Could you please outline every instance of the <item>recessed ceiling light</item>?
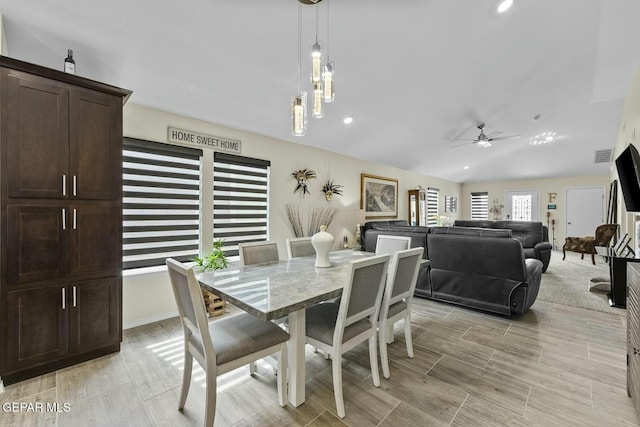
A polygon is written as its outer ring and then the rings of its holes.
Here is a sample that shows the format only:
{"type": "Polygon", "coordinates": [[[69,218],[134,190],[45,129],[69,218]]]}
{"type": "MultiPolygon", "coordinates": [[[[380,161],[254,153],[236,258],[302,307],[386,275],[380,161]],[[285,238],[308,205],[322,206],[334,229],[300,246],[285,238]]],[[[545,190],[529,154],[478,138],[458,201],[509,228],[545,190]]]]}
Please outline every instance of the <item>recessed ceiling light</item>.
{"type": "Polygon", "coordinates": [[[467,170],[469,169],[469,166],[463,166],[465,167],[462,169],[467,170]]]}
{"type": "Polygon", "coordinates": [[[353,122],[353,117],[349,116],[347,117],[345,117],[343,121],[345,125],[346,124],[349,124],[353,122]]]}
{"type": "Polygon", "coordinates": [[[498,14],[499,13],[502,13],[506,11],[512,6],[513,2],[513,0],[505,0],[501,2],[497,9],[498,14]]]}

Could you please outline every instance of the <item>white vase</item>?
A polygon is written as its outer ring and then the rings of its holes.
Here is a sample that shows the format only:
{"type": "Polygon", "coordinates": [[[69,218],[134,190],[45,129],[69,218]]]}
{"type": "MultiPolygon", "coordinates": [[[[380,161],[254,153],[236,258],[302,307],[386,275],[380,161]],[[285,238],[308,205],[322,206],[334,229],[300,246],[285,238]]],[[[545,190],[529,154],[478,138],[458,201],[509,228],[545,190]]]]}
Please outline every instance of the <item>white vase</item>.
{"type": "Polygon", "coordinates": [[[319,232],[313,235],[311,239],[312,246],[315,248],[316,256],[315,267],[330,267],[331,265],[329,258],[329,253],[333,245],[334,241],[334,237],[330,233],[326,232],[327,227],[324,225],[322,225],[319,232]]]}

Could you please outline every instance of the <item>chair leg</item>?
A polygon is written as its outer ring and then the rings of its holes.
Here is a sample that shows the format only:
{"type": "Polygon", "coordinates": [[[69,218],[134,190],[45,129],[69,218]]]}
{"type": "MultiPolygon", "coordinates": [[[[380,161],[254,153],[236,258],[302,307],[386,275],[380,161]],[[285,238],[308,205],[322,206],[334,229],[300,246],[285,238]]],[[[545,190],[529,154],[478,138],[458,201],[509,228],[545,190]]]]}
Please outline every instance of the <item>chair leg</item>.
{"type": "Polygon", "coordinates": [[[563,256],[562,260],[565,260],[566,254],[565,248],[563,246],[563,256]]]}
{"type": "Polygon", "coordinates": [[[209,366],[206,370],[206,386],[205,419],[205,427],[213,427],[215,418],[217,398],[217,378],[215,368],[214,366],[209,366]]]}
{"type": "Polygon", "coordinates": [[[386,337],[386,342],[387,344],[391,344],[393,343],[395,338],[394,335],[394,325],[393,323],[389,323],[387,326],[386,337]]]}
{"type": "Polygon", "coordinates": [[[383,374],[384,378],[390,378],[390,370],[388,358],[387,345],[387,338],[386,336],[388,328],[384,324],[380,324],[379,329],[379,338],[380,356],[383,374]]]}
{"type": "Polygon", "coordinates": [[[336,404],[337,413],[340,418],[344,418],[346,414],[344,406],[342,384],[342,368],[341,364],[342,360],[342,356],[340,355],[334,354],[332,361],[333,383],[334,393],[336,404]]]}
{"type": "Polygon", "coordinates": [[[594,265],[596,265],[595,258],[594,254],[592,252],[591,257],[593,266],[594,265]]]}
{"type": "Polygon", "coordinates": [[[181,410],[184,408],[189,391],[191,378],[192,374],[193,358],[192,354],[185,350],[185,357],[184,362],[183,377],[181,394],[178,409],[181,410]]]}
{"type": "Polygon", "coordinates": [[[411,324],[411,319],[410,312],[407,312],[407,314],[404,319],[405,337],[406,344],[408,357],[410,358],[414,358],[414,354],[412,341],[411,324]]]}
{"type": "Polygon", "coordinates": [[[584,258],[584,253],[581,253],[581,260],[585,259],[584,258]]]}
{"type": "Polygon", "coordinates": [[[279,403],[282,407],[286,406],[288,400],[287,389],[288,388],[287,377],[288,356],[287,349],[287,342],[281,344],[280,348],[280,352],[278,360],[278,372],[279,372],[277,380],[278,393],[279,403]]]}
{"type": "Polygon", "coordinates": [[[257,371],[257,365],[256,361],[253,361],[249,363],[249,367],[250,375],[255,375],[257,371]]]}
{"type": "Polygon", "coordinates": [[[371,368],[372,374],[372,378],[374,386],[379,387],[380,385],[380,379],[378,367],[377,356],[377,344],[376,340],[377,336],[375,329],[369,339],[369,351],[371,368]]]}

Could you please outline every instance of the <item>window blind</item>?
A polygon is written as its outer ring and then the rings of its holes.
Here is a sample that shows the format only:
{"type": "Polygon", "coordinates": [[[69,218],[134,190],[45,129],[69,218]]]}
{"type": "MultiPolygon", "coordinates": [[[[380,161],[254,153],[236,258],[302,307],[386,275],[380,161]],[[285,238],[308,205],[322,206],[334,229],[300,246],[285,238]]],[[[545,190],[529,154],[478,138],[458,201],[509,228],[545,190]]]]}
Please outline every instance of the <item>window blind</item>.
{"type": "Polygon", "coordinates": [[[472,192],[471,195],[471,219],[480,220],[488,220],[488,192],[472,192]]]}
{"type": "Polygon", "coordinates": [[[164,265],[166,258],[171,257],[183,262],[192,260],[199,253],[200,169],[201,150],[124,137],[123,164],[123,268],[128,269],[164,265]]]}
{"type": "Polygon", "coordinates": [[[269,184],[269,161],[216,152],[214,156],[214,212],[213,217],[214,229],[214,240],[224,239],[223,251],[232,260],[239,256],[238,244],[243,243],[268,240],[269,184]]]}
{"type": "Polygon", "coordinates": [[[438,214],[439,193],[439,189],[433,188],[427,188],[427,225],[432,226],[437,225],[437,221],[435,218],[438,214]]]}

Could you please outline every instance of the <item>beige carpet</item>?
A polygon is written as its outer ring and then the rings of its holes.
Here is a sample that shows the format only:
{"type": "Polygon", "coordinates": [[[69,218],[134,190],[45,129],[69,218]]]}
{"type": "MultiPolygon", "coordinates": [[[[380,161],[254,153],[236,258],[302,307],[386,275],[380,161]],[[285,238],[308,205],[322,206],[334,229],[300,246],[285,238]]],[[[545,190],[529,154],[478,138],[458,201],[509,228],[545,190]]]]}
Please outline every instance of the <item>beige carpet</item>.
{"type": "Polygon", "coordinates": [[[594,277],[609,277],[609,267],[602,257],[596,256],[596,265],[592,265],[590,257],[586,255],[584,260],[580,260],[580,254],[567,251],[566,260],[562,261],[562,251],[554,251],[547,271],[543,275],[537,300],[559,304],[618,314],[623,313],[624,309],[609,307],[607,292],[589,292],[589,280],[594,277]]]}

